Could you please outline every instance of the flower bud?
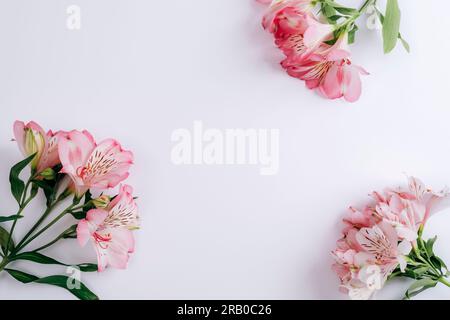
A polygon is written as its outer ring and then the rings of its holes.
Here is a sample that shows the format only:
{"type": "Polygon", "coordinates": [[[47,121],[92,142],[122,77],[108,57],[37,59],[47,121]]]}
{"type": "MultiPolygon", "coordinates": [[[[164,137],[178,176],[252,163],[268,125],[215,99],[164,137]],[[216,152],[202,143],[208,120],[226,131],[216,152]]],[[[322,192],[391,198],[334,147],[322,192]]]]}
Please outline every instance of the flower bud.
{"type": "Polygon", "coordinates": [[[32,128],[26,128],[25,131],[25,151],[28,156],[32,155],[32,154],[36,153],[36,155],[31,164],[32,168],[34,169],[36,168],[38,164],[42,154],[45,147],[45,139],[41,132],[33,130],[32,128]]]}
{"type": "Polygon", "coordinates": [[[102,209],[106,208],[109,204],[111,200],[111,198],[110,197],[106,195],[103,195],[97,198],[92,200],[92,202],[97,209],[102,209]]]}
{"type": "Polygon", "coordinates": [[[31,163],[32,170],[35,170],[38,166],[42,155],[46,146],[46,138],[45,133],[41,127],[37,123],[31,122],[25,125],[24,122],[16,121],[14,125],[14,132],[15,138],[24,156],[28,157],[34,154],[37,154],[31,163]]]}
{"type": "Polygon", "coordinates": [[[40,176],[44,178],[46,180],[54,180],[56,177],[56,173],[52,168],[48,168],[46,169],[40,173],[40,176]]]}

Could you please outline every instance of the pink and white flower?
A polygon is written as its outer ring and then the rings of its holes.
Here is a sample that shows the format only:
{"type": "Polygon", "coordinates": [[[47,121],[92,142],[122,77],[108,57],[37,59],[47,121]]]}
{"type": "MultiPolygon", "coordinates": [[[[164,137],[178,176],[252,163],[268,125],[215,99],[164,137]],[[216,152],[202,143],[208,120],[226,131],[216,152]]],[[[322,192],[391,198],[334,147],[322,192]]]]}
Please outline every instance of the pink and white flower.
{"type": "Polygon", "coordinates": [[[362,68],[352,64],[350,58],[350,51],[348,47],[348,38],[347,34],[340,37],[332,47],[324,43],[315,49],[315,51],[309,51],[302,36],[298,34],[290,36],[279,46],[288,57],[281,64],[291,76],[305,81],[306,85],[309,89],[317,89],[325,98],[334,99],[343,97],[350,102],[354,102],[358,100],[361,94],[361,83],[360,74],[367,75],[368,73],[362,68]],[[309,55],[305,55],[308,51],[309,55]]]}
{"type": "Polygon", "coordinates": [[[274,35],[276,40],[285,38],[293,34],[304,34],[308,26],[307,23],[307,16],[309,16],[312,8],[311,0],[274,0],[270,5],[267,12],[263,18],[262,24],[264,28],[274,35]]]}
{"type": "Polygon", "coordinates": [[[86,131],[81,132],[75,130],[68,133],[60,139],[58,149],[61,162],[63,166],[61,172],[66,174],[71,178],[76,195],[80,197],[88,190],[92,188],[102,190],[115,187],[129,176],[129,169],[133,161],[133,154],[129,151],[124,151],[121,146],[116,140],[108,139],[96,144],[90,133],[86,131]]]}
{"type": "Polygon", "coordinates": [[[420,227],[424,225],[431,214],[437,211],[437,204],[444,204],[441,200],[448,198],[446,190],[436,193],[426,188],[424,184],[416,178],[410,176],[408,189],[387,189],[384,193],[374,192],[372,196],[375,202],[368,204],[362,211],[351,207],[349,213],[344,219],[343,237],[337,243],[337,247],[333,252],[335,263],[333,267],[341,282],[341,290],[346,293],[353,299],[369,299],[375,294],[377,290],[381,289],[391,273],[398,267],[402,273],[407,265],[407,256],[415,245],[420,227]]]}
{"type": "Polygon", "coordinates": [[[49,168],[52,168],[60,163],[58,152],[58,144],[59,138],[65,134],[64,132],[53,133],[50,129],[46,134],[40,125],[33,121],[32,121],[27,124],[21,121],[16,121],[14,124],[14,136],[21,152],[26,157],[36,154],[31,164],[32,169],[39,173],[49,168]]]}
{"type": "Polygon", "coordinates": [[[420,226],[424,226],[431,215],[441,209],[437,205],[448,197],[448,193],[445,189],[439,192],[434,192],[426,187],[419,179],[410,176],[407,189],[387,189],[383,195],[376,193],[375,196],[377,203],[374,208],[377,216],[382,220],[391,224],[397,232],[399,238],[414,241],[417,237],[420,226]]]}
{"type": "Polygon", "coordinates": [[[335,61],[328,70],[321,82],[319,86],[320,93],[329,99],[337,99],[343,97],[349,102],[355,102],[360,98],[362,90],[362,85],[360,75],[368,75],[368,73],[362,68],[353,64],[349,59],[344,59],[339,61],[335,61]]]}
{"type": "Polygon", "coordinates": [[[130,253],[134,253],[134,237],[131,230],[135,229],[139,227],[139,219],[137,206],[132,195],[132,187],[125,185],[121,187],[119,194],[109,204],[105,209],[93,209],[88,211],[85,219],[80,220],[77,227],[77,238],[80,245],[84,246],[91,240],[96,250],[98,262],[98,269],[100,272],[105,270],[108,265],[115,268],[122,269],[126,269],[130,253]]]}
{"type": "Polygon", "coordinates": [[[350,59],[350,51],[348,47],[348,32],[341,32],[332,46],[327,42],[334,39],[335,26],[330,24],[320,22],[312,12],[313,2],[309,0],[278,0],[271,3],[267,12],[263,19],[263,27],[274,35],[276,44],[287,57],[281,64],[288,74],[305,82],[308,89],[316,89],[323,96],[330,99],[335,99],[343,97],[350,102],[355,102],[361,97],[361,81],[360,76],[369,74],[362,68],[353,64],[350,59]]]}

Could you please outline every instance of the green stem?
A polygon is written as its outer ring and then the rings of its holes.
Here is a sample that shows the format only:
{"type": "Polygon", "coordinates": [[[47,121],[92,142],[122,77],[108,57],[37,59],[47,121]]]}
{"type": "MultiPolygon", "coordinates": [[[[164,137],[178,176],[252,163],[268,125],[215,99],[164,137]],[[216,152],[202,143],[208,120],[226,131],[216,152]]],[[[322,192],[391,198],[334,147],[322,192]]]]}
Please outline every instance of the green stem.
{"type": "Polygon", "coordinates": [[[42,223],[48,216],[52,211],[56,205],[57,203],[56,201],[53,205],[49,206],[43,214],[39,219],[33,226],[19,243],[16,247],[16,250],[13,252],[16,253],[18,252],[18,248],[20,248],[24,243],[32,234],[42,223]]]}
{"type": "Polygon", "coordinates": [[[33,252],[37,252],[45,249],[49,247],[57,242],[63,238],[67,235],[68,231],[70,231],[72,227],[70,227],[70,228],[66,230],[53,240],[50,242],[38,248],[33,250],[33,252]]]}
{"type": "Polygon", "coordinates": [[[72,204],[62,212],[53,220],[46,226],[43,228],[33,236],[27,240],[21,242],[21,244],[16,248],[15,253],[19,252],[26,246],[35,239],[56,223],[68,213],[75,207],[75,204],[72,204]]]}
{"type": "Polygon", "coordinates": [[[9,262],[8,258],[6,258],[8,257],[4,258],[0,264],[0,272],[2,272],[5,267],[6,267],[9,262]]]}
{"type": "Polygon", "coordinates": [[[55,238],[54,240],[38,248],[33,250],[33,252],[38,252],[47,248],[59,241],[62,237],[62,236],[55,238]]]}
{"type": "Polygon", "coordinates": [[[341,34],[343,30],[344,31],[344,33],[348,32],[357,19],[364,13],[368,7],[376,2],[376,0],[366,0],[364,3],[356,13],[352,16],[348,17],[346,21],[339,25],[336,29],[338,32],[338,34],[341,34]]]}
{"type": "Polygon", "coordinates": [[[361,7],[358,11],[359,11],[360,15],[363,14],[368,7],[376,2],[376,0],[366,0],[366,1],[361,7]]]}
{"type": "Polygon", "coordinates": [[[441,277],[437,280],[448,287],[450,287],[450,283],[446,278],[442,277],[441,277]]]}
{"type": "Polygon", "coordinates": [[[71,211],[75,211],[74,212],[77,210],[83,209],[88,206],[92,204],[92,200],[91,200],[86,203],[82,205],[76,206],[71,209],[71,211]]]}
{"type": "MultiPolygon", "coordinates": [[[[19,209],[17,213],[16,214],[17,216],[21,215],[21,214],[25,208],[34,197],[32,194],[27,200],[26,196],[27,197],[28,190],[35,176],[34,175],[29,178],[29,179],[26,184],[25,187],[21,200],[19,204],[19,209]]],[[[9,251],[9,249],[14,231],[17,224],[18,219],[15,219],[10,230],[5,250],[5,256],[7,256],[9,251]]]]}

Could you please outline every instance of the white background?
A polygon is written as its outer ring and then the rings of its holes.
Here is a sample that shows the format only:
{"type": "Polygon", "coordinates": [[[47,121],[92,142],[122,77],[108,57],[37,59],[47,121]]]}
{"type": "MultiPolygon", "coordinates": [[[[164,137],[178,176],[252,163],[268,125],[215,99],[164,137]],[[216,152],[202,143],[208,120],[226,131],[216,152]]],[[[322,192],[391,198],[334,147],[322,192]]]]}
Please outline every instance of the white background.
{"type": "MultiPolygon", "coordinates": [[[[349,205],[363,205],[371,191],[405,183],[404,173],[418,176],[436,190],[450,183],[450,128],[448,40],[450,2],[441,0],[400,2],[403,13],[402,31],[413,50],[409,55],[399,46],[391,55],[383,56],[380,35],[363,27],[353,48],[354,62],[365,67],[372,75],[363,78],[364,92],[358,104],[325,100],[304,88],[303,83],[286,75],[277,64],[283,58],[259,24],[264,8],[252,0],[198,0],[192,1],[120,0],[0,0],[0,210],[2,215],[14,214],[16,206],[9,192],[8,171],[22,157],[11,141],[13,120],[36,120],[48,129],[89,129],[98,140],[112,136],[135,153],[136,159],[129,182],[134,186],[139,199],[143,227],[136,233],[137,247],[126,272],[110,269],[103,273],[83,275],[85,284],[104,299],[336,299],[347,298],[338,292],[338,281],[330,268],[332,261],[329,253],[340,233],[340,220],[349,205]],[[174,166],[170,160],[171,134],[176,128],[191,128],[194,120],[201,120],[208,128],[280,128],[280,172],[274,176],[261,176],[256,166],[174,166]],[[66,29],[66,7],[72,4],[80,5],[82,12],[82,27],[79,32],[66,29]]],[[[73,299],[65,290],[42,285],[22,285],[3,272],[0,276],[0,299],[73,299]]],[[[439,235],[436,250],[444,260],[450,261],[450,214],[450,210],[434,217],[427,227],[427,235],[439,235]]],[[[74,241],[56,246],[44,253],[69,263],[95,262],[95,255],[91,247],[80,249],[74,241]]],[[[62,268],[18,263],[12,267],[43,276],[65,272],[62,268]]],[[[388,285],[378,298],[400,298],[410,282],[398,281],[388,285]]],[[[43,209],[37,200],[19,224],[18,235],[23,234],[43,209]]],[[[450,298],[450,288],[440,286],[419,296],[423,298],[450,298]]],[[[59,228],[71,223],[68,218],[59,228]]]]}

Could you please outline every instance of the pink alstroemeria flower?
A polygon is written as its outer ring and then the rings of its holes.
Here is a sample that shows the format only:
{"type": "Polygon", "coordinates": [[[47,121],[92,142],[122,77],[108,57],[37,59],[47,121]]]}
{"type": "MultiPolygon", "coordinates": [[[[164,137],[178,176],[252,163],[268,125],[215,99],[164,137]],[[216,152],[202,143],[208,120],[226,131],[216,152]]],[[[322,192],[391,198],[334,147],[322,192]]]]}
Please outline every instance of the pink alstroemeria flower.
{"type": "Polygon", "coordinates": [[[407,189],[387,189],[384,193],[373,192],[372,197],[374,201],[367,205],[361,210],[351,207],[349,213],[344,219],[343,237],[337,243],[337,247],[332,254],[335,260],[333,267],[341,282],[341,290],[348,294],[352,299],[369,299],[383,286],[392,272],[399,266],[400,271],[404,271],[407,264],[406,257],[415,245],[420,227],[425,224],[430,215],[447,207],[449,198],[446,190],[436,193],[429,189],[417,178],[409,177],[407,189]],[[377,283],[372,282],[377,279],[377,283]]]}
{"type": "Polygon", "coordinates": [[[398,236],[394,228],[389,223],[381,222],[373,227],[360,229],[356,234],[356,239],[359,245],[363,248],[365,253],[367,253],[365,260],[381,267],[383,284],[386,281],[388,276],[399,266],[402,273],[405,269],[407,264],[405,256],[409,254],[412,249],[412,246],[410,242],[406,240],[401,241],[398,236]]]}
{"type": "Polygon", "coordinates": [[[37,123],[32,121],[27,124],[21,121],[16,121],[14,124],[14,136],[20,150],[25,157],[28,157],[36,153],[36,155],[31,164],[32,169],[36,171],[36,173],[40,173],[46,169],[53,167],[60,163],[58,152],[58,142],[60,137],[66,133],[62,132],[53,133],[51,130],[46,133],[37,123]]]}
{"type": "Polygon", "coordinates": [[[275,42],[280,48],[285,47],[285,43],[292,36],[301,36],[302,42],[302,50],[297,50],[296,55],[299,57],[306,58],[322,45],[324,41],[331,40],[334,29],[333,25],[321,23],[314,16],[311,12],[313,7],[310,0],[283,0],[279,1],[274,1],[270,6],[266,14],[263,19],[263,27],[270,32],[274,34],[275,42]]]}
{"type": "Polygon", "coordinates": [[[307,17],[312,9],[311,0],[274,0],[270,5],[267,12],[263,18],[262,24],[264,28],[274,35],[276,40],[282,39],[294,34],[304,34],[308,27],[307,21],[307,17]]]}
{"type": "Polygon", "coordinates": [[[89,240],[92,240],[94,246],[97,254],[99,272],[104,271],[108,265],[115,268],[122,269],[126,269],[130,253],[134,253],[134,238],[131,230],[135,229],[139,227],[139,220],[137,206],[132,195],[132,188],[127,185],[123,185],[117,197],[113,199],[105,209],[93,209],[87,212],[86,218],[79,221],[77,228],[77,238],[80,245],[85,246],[89,240]]]}
{"type": "Polygon", "coordinates": [[[322,81],[319,87],[320,92],[329,99],[337,99],[343,97],[349,102],[355,102],[361,97],[362,85],[360,75],[368,75],[368,72],[362,68],[353,64],[349,59],[343,59],[332,64],[322,81]]]}
{"type": "Polygon", "coordinates": [[[76,195],[80,198],[88,190],[92,188],[101,190],[115,187],[129,176],[128,170],[133,162],[133,154],[129,151],[124,151],[119,143],[112,139],[108,139],[101,142],[97,145],[89,132],[85,131],[81,132],[75,130],[60,138],[58,150],[60,159],[63,166],[61,172],[66,174],[71,178],[76,195]]]}
{"type": "Polygon", "coordinates": [[[375,208],[375,213],[380,219],[389,223],[395,228],[399,237],[413,242],[417,239],[419,228],[425,225],[429,217],[433,214],[439,211],[448,205],[442,201],[448,197],[448,193],[445,189],[437,193],[427,188],[422,181],[414,177],[408,177],[408,189],[402,189],[394,190],[390,189],[386,190],[384,195],[378,193],[374,193],[374,197],[378,202],[375,208]]]}
{"type": "MultiPolygon", "coordinates": [[[[276,45],[286,54],[286,59],[282,61],[281,65],[291,76],[305,81],[306,85],[309,89],[316,89],[324,98],[335,99],[343,97],[349,102],[355,102],[360,98],[362,88],[360,76],[368,74],[364,69],[353,64],[350,59],[350,51],[348,47],[348,34],[344,32],[338,36],[334,45],[329,45],[327,41],[334,40],[335,25],[319,22],[312,12],[313,6],[312,0],[274,0],[270,5],[268,10],[263,19],[263,27],[274,35],[276,45]]],[[[269,3],[263,0],[258,2],[269,3]]]]}
{"type": "Polygon", "coordinates": [[[343,97],[350,102],[354,102],[358,100],[361,94],[361,83],[360,74],[368,74],[365,70],[352,64],[350,60],[350,51],[348,47],[348,38],[347,34],[342,35],[332,47],[324,43],[311,52],[305,44],[303,36],[298,34],[290,36],[279,46],[288,57],[281,64],[291,76],[305,81],[306,85],[309,89],[317,89],[321,94],[327,98],[332,99],[343,97]]]}

